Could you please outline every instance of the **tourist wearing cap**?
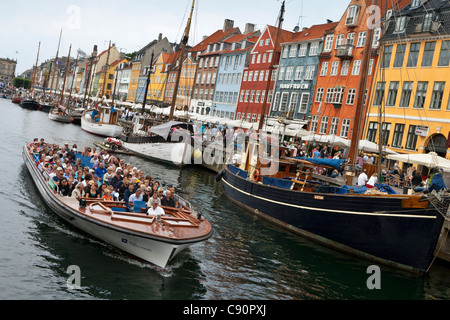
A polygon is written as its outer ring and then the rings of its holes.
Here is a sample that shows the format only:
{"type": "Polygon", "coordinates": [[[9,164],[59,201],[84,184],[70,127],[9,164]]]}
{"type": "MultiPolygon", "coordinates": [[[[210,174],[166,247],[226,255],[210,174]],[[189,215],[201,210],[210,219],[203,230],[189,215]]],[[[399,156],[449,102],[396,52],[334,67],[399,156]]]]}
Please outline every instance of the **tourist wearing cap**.
{"type": "Polygon", "coordinates": [[[153,215],[160,216],[165,215],[164,209],[160,207],[157,199],[153,198],[151,198],[150,201],[151,205],[147,212],[147,215],[153,215]]]}

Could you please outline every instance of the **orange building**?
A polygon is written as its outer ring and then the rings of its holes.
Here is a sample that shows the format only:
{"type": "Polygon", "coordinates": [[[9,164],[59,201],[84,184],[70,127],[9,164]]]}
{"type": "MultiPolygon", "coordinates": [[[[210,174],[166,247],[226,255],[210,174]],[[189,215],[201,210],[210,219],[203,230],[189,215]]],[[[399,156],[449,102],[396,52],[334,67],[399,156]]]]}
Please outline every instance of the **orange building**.
{"type": "MultiPolygon", "coordinates": [[[[311,110],[311,118],[309,126],[309,131],[321,134],[333,134],[350,140],[354,124],[355,109],[361,75],[363,57],[369,25],[373,18],[373,12],[367,8],[372,4],[372,0],[352,0],[336,27],[325,34],[323,49],[321,53],[314,97],[311,110]]],[[[370,58],[364,101],[364,108],[367,109],[367,101],[370,101],[370,96],[372,81],[378,60],[379,50],[379,41],[383,24],[377,27],[373,27],[372,54],[370,58]]],[[[392,1],[386,0],[380,0],[379,4],[381,20],[387,15],[392,14],[392,1]]],[[[395,9],[399,10],[406,5],[408,1],[397,1],[395,9]]]]}

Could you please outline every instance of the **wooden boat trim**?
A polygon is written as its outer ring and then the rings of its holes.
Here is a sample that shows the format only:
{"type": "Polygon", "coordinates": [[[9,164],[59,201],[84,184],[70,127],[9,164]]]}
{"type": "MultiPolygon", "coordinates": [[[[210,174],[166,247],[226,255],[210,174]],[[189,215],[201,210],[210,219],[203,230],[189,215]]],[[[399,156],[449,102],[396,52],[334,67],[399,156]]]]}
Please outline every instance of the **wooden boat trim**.
{"type": "MultiPolygon", "coordinates": [[[[255,195],[248,192],[242,190],[232,185],[222,177],[222,181],[230,187],[248,196],[252,196],[252,197],[266,201],[296,208],[305,209],[315,211],[333,213],[339,213],[359,215],[385,216],[408,218],[434,219],[436,219],[436,216],[417,215],[399,214],[388,213],[374,212],[364,212],[352,211],[333,209],[329,209],[310,207],[291,204],[270,199],[255,195]]],[[[319,200],[325,200],[327,195],[325,194],[317,194],[317,196],[322,198],[319,200]]],[[[364,195],[370,197],[378,197],[382,195],[364,195]]],[[[410,199],[402,196],[390,195],[394,197],[399,197],[405,199],[410,199]]],[[[354,195],[344,195],[349,197],[356,196],[354,195]]],[[[239,177],[235,175],[238,179],[239,177]]],[[[230,172],[230,174],[234,174],[230,172]]]]}

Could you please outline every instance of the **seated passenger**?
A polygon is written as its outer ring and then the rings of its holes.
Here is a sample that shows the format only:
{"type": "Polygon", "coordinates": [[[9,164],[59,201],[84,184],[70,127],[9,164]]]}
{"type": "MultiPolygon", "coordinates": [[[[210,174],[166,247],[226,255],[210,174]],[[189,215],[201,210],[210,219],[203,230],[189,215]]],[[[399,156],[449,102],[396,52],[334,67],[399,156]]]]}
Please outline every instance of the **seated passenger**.
{"type": "Polygon", "coordinates": [[[153,215],[160,216],[165,215],[164,209],[159,206],[158,200],[157,200],[153,198],[151,200],[151,206],[147,211],[147,215],[153,215]]]}
{"type": "Polygon", "coordinates": [[[165,197],[162,197],[161,200],[161,205],[164,206],[172,207],[176,207],[176,204],[172,196],[172,194],[170,190],[167,190],[166,193],[165,197]]]}
{"type": "Polygon", "coordinates": [[[85,197],[85,193],[83,189],[83,185],[82,182],[78,182],[76,186],[72,192],[72,193],[71,197],[76,199],[79,200],[81,198],[85,197]]]}

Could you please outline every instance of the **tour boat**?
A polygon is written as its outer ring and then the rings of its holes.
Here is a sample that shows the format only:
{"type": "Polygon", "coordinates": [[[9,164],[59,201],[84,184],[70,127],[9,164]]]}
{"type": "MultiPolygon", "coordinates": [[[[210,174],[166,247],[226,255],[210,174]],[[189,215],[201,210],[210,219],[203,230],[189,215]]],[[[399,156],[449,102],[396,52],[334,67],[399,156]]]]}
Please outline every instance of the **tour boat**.
{"type": "Polygon", "coordinates": [[[86,110],[82,113],[81,120],[81,128],[85,131],[95,135],[107,137],[112,137],[116,138],[119,137],[122,131],[122,126],[118,122],[118,114],[116,110],[112,107],[97,106],[97,108],[86,110]]]}
{"type": "Polygon", "coordinates": [[[56,192],[54,182],[45,171],[41,173],[36,165],[33,154],[29,150],[27,145],[23,147],[23,159],[42,197],[49,207],[60,217],[81,230],[133,256],[161,267],[165,268],[170,260],[174,258],[178,253],[192,245],[207,240],[212,236],[213,230],[209,222],[196,212],[184,206],[179,208],[162,207],[166,213],[159,218],[138,210],[134,212],[127,212],[123,202],[113,201],[104,201],[100,199],[86,198],[79,201],[74,198],[61,196],[56,192]]]}

